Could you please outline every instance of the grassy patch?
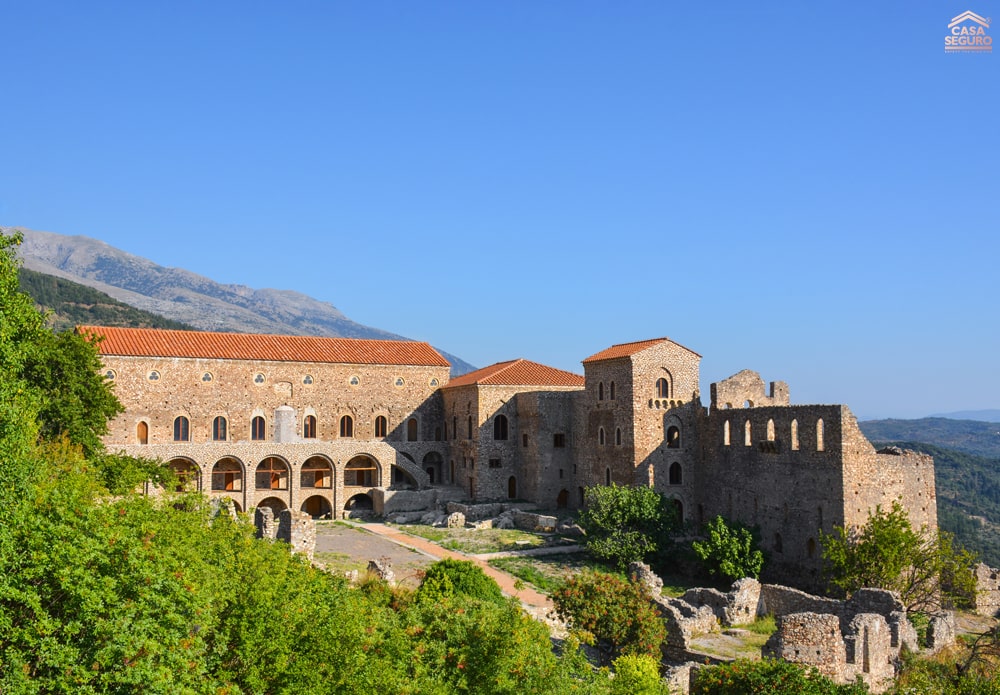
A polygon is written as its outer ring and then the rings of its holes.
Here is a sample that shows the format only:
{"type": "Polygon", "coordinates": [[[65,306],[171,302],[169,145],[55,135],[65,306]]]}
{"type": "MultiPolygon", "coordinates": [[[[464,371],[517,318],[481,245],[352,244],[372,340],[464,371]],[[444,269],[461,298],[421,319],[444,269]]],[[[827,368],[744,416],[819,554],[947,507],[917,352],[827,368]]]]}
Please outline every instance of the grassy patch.
{"type": "Polygon", "coordinates": [[[315,554],[314,558],[316,562],[322,565],[329,571],[337,573],[343,573],[355,570],[362,572],[366,570],[368,565],[368,561],[363,561],[344,553],[334,552],[320,552],[315,554]]]}
{"type": "Polygon", "coordinates": [[[423,525],[402,525],[397,527],[400,531],[417,536],[438,544],[444,548],[468,554],[478,554],[545,546],[547,542],[546,537],[538,534],[512,529],[499,529],[439,528],[423,525]]]}
{"type": "Polygon", "coordinates": [[[740,625],[739,628],[760,635],[769,636],[777,631],[776,621],[773,615],[767,615],[758,617],[754,622],[746,625],[740,625]]]}

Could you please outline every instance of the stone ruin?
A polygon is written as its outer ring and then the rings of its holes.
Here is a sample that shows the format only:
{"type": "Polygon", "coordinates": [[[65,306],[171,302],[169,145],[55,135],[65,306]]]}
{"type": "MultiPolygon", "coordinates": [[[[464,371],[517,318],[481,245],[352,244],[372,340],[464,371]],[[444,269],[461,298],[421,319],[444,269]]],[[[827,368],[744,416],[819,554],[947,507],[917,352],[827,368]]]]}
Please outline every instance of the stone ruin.
{"type": "MultiPolygon", "coordinates": [[[[878,589],[861,589],[845,601],[814,596],[785,586],[761,583],[749,578],[735,582],[728,593],[709,588],[692,588],[679,598],[662,597],[662,580],[643,563],[633,563],[629,568],[630,578],[646,586],[666,626],[667,637],[663,647],[664,656],[673,661],[703,660],[704,656],[692,650],[693,636],[749,623],[769,613],[775,617],[778,628],[762,649],[762,655],[814,667],[838,683],[850,683],[860,676],[875,694],[891,686],[902,649],[919,650],[916,630],[907,618],[904,607],[895,593],[878,589]]],[[[955,642],[955,625],[953,613],[943,613],[932,617],[927,634],[927,650],[933,653],[955,642]]],[[[689,688],[691,666],[687,665],[673,675],[689,688]]]]}
{"type": "Polygon", "coordinates": [[[310,515],[303,512],[296,512],[286,509],[281,511],[276,520],[273,511],[270,507],[257,507],[254,520],[258,537],[284,541],[290,544],[292,553],[304,554],[311,562],[314,554],[316,542],[316,525],[314,520],[310,515]]]}
{"type": "Polygon", "coordinates": [[[518,529],[529,531],[547,533],[555,532],[569,536],[583,536],[583,531],[578,525],[559,521],[555,516],[540,514],[527,510],[525,503],[495,503],[467,504],[455,502],[448,502],[442,511],[422,511],[395,514],[388,517],[388,521],[399,524],[417,523],[439,527],[456,528],[468,527],[479,529],[518,529]]]}
{"type": "Polygon", "coordinates": [[[980,614],[991,617],[1000,617],[1000,570],[990,567],[983,563],[979,563],[974,569],[976,580],[975,611],[980,614]]]}

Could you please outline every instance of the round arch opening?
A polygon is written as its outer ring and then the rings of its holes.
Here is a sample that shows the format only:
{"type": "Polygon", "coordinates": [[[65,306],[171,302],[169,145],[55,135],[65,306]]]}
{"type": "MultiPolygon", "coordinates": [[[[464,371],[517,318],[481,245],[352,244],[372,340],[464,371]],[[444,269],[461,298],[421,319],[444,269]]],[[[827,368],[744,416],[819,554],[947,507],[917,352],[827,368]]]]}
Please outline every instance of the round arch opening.
{"type": "Polygon", "coordinates": [[[176,458],[169,461],[169,467],[176,477],[176,483],[174,487],[174,491],[179,492],[184,492],[197,491],[201,489],[201,472],[198,466],[194,462],[189,459],[183,458],[176,458]]]}
{"type": "Polygon", "coordinates": [[[275,517],[288,508],[286,503],[282,500],[276,497],[268,497],[258,503],[256,507],[261,508],[265,507],[271,509],[275,517]]]}
{"type": "Polygon", "coordinates": [[[345,517],[349,518],[354,517],[364,517],[372,515],[374,510],[374,506],[372,498],[366,493],[359,493],[349,498],[344,505],[344,509],[345,517]]]}
{"type": "Polygon", "coordinates": [[[344,471],[344,485],[347,487],[374,487],[379,485],[379,469],[374,459],[366,455],[359,455],[351,459],[346,465],[344,471]]]}
{"type": "Polygon", "coordinates": [[[325,519],[332,518],[332,506],[328,499],[320,495],[313,495],[304,500],[301,506],[301,511],[307,513],[314,519],[325,519]]]}
{"type": "Polygon", "coordinates": [[[220,460],[214,464],[212,471],[211,489],[214,491],[241,491],[243,488],[243,468],[239,461],[234,458],[228,457],[220,460]]]}
{"type": "Polygon", "coordinates": [[[330,489],[333,485],[333,468],[329,460],[322,456],[312,456],[303,463],[300,474],[300,487],[312,489],[330,489]]]}

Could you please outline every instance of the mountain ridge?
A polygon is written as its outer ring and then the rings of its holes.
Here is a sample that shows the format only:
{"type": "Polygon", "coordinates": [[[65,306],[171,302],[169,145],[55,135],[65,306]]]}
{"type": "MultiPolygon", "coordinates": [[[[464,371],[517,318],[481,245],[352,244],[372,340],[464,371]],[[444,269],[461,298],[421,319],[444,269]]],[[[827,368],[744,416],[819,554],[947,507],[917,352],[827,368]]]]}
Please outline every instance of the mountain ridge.
{"type": "MultiPolygon", "coordinates": [[[[352,321],[332,304],[293,290],[267,288],[257,289],[244,285],[219,283],[189,270],[161,266],[145,258],[118,249],[102,241],[81,235],[70,236],[18,227],[0,227],[4,233],[19,232],[24,236],[18,254],[25,268],[81,284],[100,291],[125,304],[208,331],[320,336],[396,340],[409,340],[403,336],[352,321]]],[[[474,366],[456,356],[438,349],[452,365],[452,374],[456,376],[474,370],[474,366]]]]}

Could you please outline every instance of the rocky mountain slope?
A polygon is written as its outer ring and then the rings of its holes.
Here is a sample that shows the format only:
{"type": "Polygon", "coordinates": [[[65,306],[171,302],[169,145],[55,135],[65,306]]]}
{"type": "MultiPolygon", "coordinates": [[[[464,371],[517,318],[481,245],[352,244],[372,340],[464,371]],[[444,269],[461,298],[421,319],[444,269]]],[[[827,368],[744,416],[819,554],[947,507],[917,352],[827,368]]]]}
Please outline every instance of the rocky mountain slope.
{"type": "MultiPolygon", "coordinates": [[[[19,253],[25,268],[72,281],[99,290],[124,303],[203,330],[217,331],[378,339],[406,339],[399,335],[352,321],[331,304],[291,290],[257,289],[241,285],[223,284],[184,269],[163,267],[144,258],[127,253],[95,239],[17,228],[25,237],[19,253]]],[[[439,350],[452,364],[452,373],[456,375],[471,371],[474,367],[458,357],[439,350]]],[[[7,234],[15,228],[0,228],[7,234]]]]}

